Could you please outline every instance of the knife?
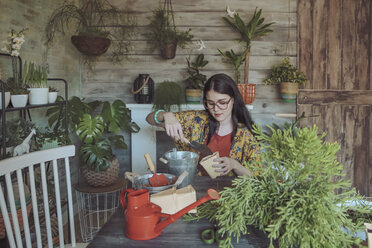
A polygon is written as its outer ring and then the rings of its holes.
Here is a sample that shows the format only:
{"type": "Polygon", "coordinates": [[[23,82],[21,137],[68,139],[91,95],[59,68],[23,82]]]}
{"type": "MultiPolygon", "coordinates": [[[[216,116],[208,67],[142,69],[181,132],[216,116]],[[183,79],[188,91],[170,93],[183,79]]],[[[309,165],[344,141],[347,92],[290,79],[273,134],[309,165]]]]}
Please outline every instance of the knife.
{"type": "Polygon", "coordinates": [[[213,153],[207,145],[203,144],[201,144],[195,141],[191,141],[191,142],[186,138],[184,138],[184,141],[192,148],[197,151],[206,156],[213,154],[213,153]]]}

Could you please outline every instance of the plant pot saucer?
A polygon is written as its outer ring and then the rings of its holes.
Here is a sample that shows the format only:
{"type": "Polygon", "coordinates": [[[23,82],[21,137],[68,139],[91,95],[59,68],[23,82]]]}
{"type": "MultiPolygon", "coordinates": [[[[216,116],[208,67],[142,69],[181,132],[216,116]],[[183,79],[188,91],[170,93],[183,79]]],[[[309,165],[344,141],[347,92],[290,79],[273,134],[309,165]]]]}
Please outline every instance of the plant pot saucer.
{"type": "Polygon", "coordinates": [[[73,44],[82,54],[90,56],[99,56],[105,53],[108,49],[111,43],[111,40],[107,38],[103,37],[92,36],[84,35],[74,35],[70,37],[73,44]]]}

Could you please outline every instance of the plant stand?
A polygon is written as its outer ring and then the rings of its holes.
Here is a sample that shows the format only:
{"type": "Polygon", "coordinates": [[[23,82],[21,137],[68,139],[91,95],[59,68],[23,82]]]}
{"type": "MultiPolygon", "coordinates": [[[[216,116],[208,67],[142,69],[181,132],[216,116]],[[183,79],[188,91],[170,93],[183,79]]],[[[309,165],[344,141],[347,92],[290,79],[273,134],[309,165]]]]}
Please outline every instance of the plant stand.
{"type": "Polygon", "coordinates": [[[90,242],[98,232],[101,228],[115,212],[119,205],[119,197],[122,190],[126,188],[126,181],[120,177],[114,184],[110,186],[97,188],[89,186],[84,180],[78,184],[74,186],[76,194],[77,204],[80,226],[81,235],[83,242],[90,242]]]}

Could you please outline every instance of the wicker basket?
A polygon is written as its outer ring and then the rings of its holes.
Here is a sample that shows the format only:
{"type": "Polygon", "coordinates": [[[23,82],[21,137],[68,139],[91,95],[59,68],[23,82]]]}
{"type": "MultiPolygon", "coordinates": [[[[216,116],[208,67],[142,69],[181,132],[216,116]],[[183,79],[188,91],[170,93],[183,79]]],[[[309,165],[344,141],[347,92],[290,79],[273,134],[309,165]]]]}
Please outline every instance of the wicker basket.
{"type": "MultiPolygon", "coordinates": [[[[4,221],[3,216],[0,212],[0,239],[6,238],[5,237],[6,233],[4,221]]],[[[22,210],[20,207],[17,211],[17,215],[20,231],[22,232],[24,228],[23,223],[22,210]]],[[[31,211],[32,206],[30,201],[27,206],[27,215],[28,217],[31,211]]],[[[8,213],[10,221],[13,227],[11,212],[8,213]]],[[[13,230],[14,232],[14,227],[13,230]]]]}
{"type": "Polygon", "coordinates": [[[117,181],[118,177],[119,169],[119,162],[117,158],[115,157],[111,162],[110,166],[106,171],[98,172],[93,171],[89,170],[86,166],[83,167],[82,172],[83,175],[89,185],[96,187],[103,186],[107,186],[113,184],[117,181]]]}
{"type": "Polygon", "coordinates": [[[253,102],[255,98],[255,92],[256,84],[237,84],[238,89],[242,96],[245,104],[249,104],[253,103],[253,102]]]}

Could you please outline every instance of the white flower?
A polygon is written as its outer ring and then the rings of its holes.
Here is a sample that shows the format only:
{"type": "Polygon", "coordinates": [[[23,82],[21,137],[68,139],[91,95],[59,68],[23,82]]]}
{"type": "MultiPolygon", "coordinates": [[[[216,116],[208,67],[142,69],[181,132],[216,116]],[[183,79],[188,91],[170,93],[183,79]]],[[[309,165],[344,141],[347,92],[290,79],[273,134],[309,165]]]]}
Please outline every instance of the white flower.
{"type": "Polygon", "coordinates": [[[19,52],[17,50],[13,50],[11,53],[11,56],[19,56],[19,52]]]}
{"type": "Polygon", "coordinates": [[[199,41],[196,41],[196,45],[200,47],[196,50],[200,51],[206,48],[206,47],[203,40],[200,39],[199,41]]]}
{"type": "Polygon", "coordinates": [[[15,37],[13,41],[18,44],[23,44],[24,40],[24,39],[20,37],[16,37],[16,39],[15,37]]]}
{"type": "Polygon", "coordinates": [[[8,47],[5,47],[1,48],[1,51],[6,53],[10,53],[10,51],[6,48],[8,47]]]}
{"type": "Polygon", "coordinates": [[[235,17],[233,16],[237,14],[235,10],[231,11],[229,7],[228,5],[226,10],[227,12],[227,16],[232,17],[230,18],[234,18],[235,17]]]}
{"type": "Polygon", "coordinates": [[[21,46],[20,44],[13,44],[12,47],[12,49],[16,50],[20,50],[21,46]]]}

